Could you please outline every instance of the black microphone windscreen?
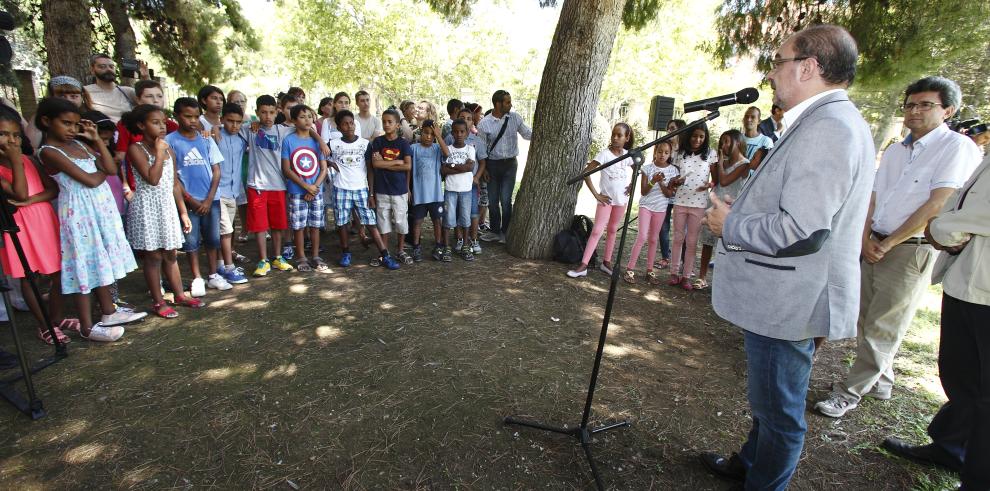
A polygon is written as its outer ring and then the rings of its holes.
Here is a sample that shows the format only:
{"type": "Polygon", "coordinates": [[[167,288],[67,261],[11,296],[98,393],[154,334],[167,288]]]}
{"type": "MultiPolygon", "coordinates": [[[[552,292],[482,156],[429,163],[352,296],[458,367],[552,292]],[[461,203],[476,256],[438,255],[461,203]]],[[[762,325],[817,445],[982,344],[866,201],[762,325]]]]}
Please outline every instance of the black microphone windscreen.
{"type": "Polygon", "coordinates": [[[750,87],[751,88],[746,88],[739,91],[736,94],[737,103],[742,104],[748,104],[756,101],[759,97],[759,93],[757,89],[750,87]]]}

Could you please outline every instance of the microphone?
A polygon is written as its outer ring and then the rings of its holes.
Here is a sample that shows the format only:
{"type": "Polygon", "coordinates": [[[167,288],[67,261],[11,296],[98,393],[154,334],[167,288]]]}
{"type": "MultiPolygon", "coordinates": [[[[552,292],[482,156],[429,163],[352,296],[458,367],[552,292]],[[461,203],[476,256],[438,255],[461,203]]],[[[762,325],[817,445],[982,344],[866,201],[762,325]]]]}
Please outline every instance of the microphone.
{"type": "Polygon", "coordinates": [[[750,87],[741,90],[733,94],[728,94],[687,103],[684,104],[684,113],[688,113],[703,110],[713,110],[723,106],[737,104],[748,104],[757,100],[759,96],[757,89],[750,87]]]}

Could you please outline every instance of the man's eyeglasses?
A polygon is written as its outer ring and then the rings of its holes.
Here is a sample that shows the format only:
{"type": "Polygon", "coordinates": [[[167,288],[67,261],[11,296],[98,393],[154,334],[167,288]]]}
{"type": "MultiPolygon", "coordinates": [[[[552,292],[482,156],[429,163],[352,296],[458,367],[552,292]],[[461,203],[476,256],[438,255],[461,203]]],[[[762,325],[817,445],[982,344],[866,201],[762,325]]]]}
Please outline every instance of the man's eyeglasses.
{"type": "Polygon", "coordinates": [[[813,57],[809,56],[801,56],[803,57],[782,58],[774,59],[770,61],[770,63],[773,69],[777,68],[781,65],[788,62],[797,61],[802,61],[813,57]]]}
{"type": "Polygon", "coordinates": [[[902,107],[903,112],[908,113],[912,112],[916,109],[922,112],[926,112],[930,111],[933,107],[938,106],[944,106],[939,103],[930,102],[926,101],[925,102],[915,103],[911,102],[909,103],[905,103],[902,107]]]}

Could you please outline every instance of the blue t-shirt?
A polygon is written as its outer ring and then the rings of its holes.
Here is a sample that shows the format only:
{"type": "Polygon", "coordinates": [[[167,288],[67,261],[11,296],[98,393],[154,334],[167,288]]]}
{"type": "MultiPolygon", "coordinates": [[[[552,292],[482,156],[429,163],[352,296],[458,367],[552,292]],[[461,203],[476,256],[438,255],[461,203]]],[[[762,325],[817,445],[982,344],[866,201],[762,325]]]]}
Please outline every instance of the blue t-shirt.
{"type": "Polygon", "coordinates": [[[426,147],[418,143],[412,146],[412,196],[414,205],[445,201],[441,185],[442,179],[440,171],[443,157],[439,144],[433,143],[430,147],[426,147]]]}
{"type": "MultiPolygon", "coordinates": [[[[289,160],[291,169],[295,171],[303,181],[314,185],[320,173],[320,162],[323,158],[320,154],[320,146],[318,141],[310,136],[300,137],[294,131],[283,139],[280,158],[289,160]]],[[[298,195],[308,194],[305,190],[290,179],[286,178],[287,191],[291,194],[298,195]]]]}
{"type": "MultiPolygon", "coordinates": [[[[178,176],[187,193],[197,200],[204,200],[209,192],[213,179],[212,165],[219,164],[225,160],[214,140],[197,134],[194,138],[190,139],[183,136],[177,131],[167,135],[165,139],[176,155],[176,168],[178,176]]],[[[220,200],[219,192],[213,196],[213,201],[220,200]]]]}
{"type": "MultiPolygon", "coordinates": [[[[409,186],[406,171],[391,171],[374,168],[374,193],[388,195],[403,195],[409,192],[409,186]]],[[[366,158],[371,161],[373,153],[378,152],[384,160],[404,160],[404,157],[411,155],[411,150],[409,144],[404,138],[400,137],[390,141],[384,135],[376,138],[368,148],[366,158]]]]}
{"type": "Polygon", "coordinates": [[[221,127],[220,134],[220,141],[218,145],[223,161],[220,166],[221,170],[221,177],[217,193],[220,198],[234,199],[238,197],[244,189],[241,183],[242,165],[248,142],[241,136],[240,132],[231,134],[221,127]]]}

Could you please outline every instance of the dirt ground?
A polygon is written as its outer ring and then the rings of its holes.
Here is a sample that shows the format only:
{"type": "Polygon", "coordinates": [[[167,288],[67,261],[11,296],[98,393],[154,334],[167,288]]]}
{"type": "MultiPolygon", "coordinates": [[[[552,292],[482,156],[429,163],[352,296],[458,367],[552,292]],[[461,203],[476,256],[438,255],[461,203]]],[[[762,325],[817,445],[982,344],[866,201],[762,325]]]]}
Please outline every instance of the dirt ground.
{"type": "MultiPolygon", "coordinates": [[[[489,245],[475,263],[427,261],[392,272],[366,265],[370,253],[355,247],[355,266],[328,274],[276,272],[224,293],[209,292],[205,311],[181,310],[177,320],[150,319],[130,327],[122,341],[108,346],[73,339],[69,357],[34,378],[49,415],[35,422],[0,404],[0,489],[537,489],[590,489],[594,485],[580,446],[571,438],[502,424],[510,414],[571,426],[580,422],[609,280],[597,272],[582,280],[567,279],[565,264],[514,259],[499,245],[489,245]]],[[[629,420],[632,426],[597,435],[592,447],[610,489],[726,489],[729,484],[708,475],[695,460],[699,450],[736,451],[751,425],[745,395],[745,360],[740,332],[710,311],[710,294],[641,284],[620,286],[593,409],[593,423],[629,420]]],[[[954,477],[883,455],[876,445],[891,433],[918,441],[940,398],[921,383],[932,378],[934,355],[929,318],[898,370],[901,379],[891,402],[868,401],[844,419],[832,420],[809,413],[805,451],[791,489],[941,489],[954,483],[954,477]]],[[[848,368],[852,342],[828,344],[817,358],[809,400],[823,394],[848,368]]],[[[142,307],[149,303],[139,271],[120,283],[125,299],[142,307]]],[[[31,334],[32,318],[19,315],[32,359],[49,353],[31,334]]],[[[327,237],[327,259],[335,259],[339,248],[327,237]]]]}

